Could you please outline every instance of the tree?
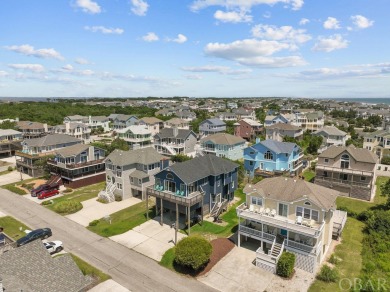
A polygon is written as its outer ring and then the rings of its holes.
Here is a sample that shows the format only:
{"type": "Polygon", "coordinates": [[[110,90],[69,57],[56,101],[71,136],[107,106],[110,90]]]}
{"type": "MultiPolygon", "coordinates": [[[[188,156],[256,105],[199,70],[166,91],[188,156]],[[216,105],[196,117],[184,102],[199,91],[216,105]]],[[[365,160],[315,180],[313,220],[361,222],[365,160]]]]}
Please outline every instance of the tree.
{"type": "Polygon", "coordinates": [[[205,238],[198,236],[190,236],[181,240],[177,245],[175,249],[175,262],[180,265],[191,269],[197,271],[205,266],[209,261],[212,251],[212,245],[205,238]]]}
{"type": "Polygon", "coordinates": [[[227,121],[225,122],[226,126],[226,130],[225,132],[229,134],[234,135],[234,123],[236,122],[232,121],[227,121]]]}
{"type": "Polygon", "coordinates": [[[381,160],[381,164],[390,165],[390,156],[384,156],[381,160]]]}
{"type": "Polygon", "coordinates": [[[111,144],[112,151],[116,149],[120,150],[127,151],[129,150],[129,146],[125,140],[118,138],[117,138],[113,140],[111,144]]]}
{"type": "Polygon", "coordinates": [[[192,159],[193,158],[184,154],[177,154],[171,157],[171,159],[172,162],[182,162],[187,161],[192,159]]]}
{"type": "Polygon", "coordinates": [[[15,131],[16,127],[16,122],[12,122],[7,120],[5,122],[4,120],[1,124],[0,122],[0,129],[14,129],[15,131]]]}
{"type": "Polygon", "coordinates": [[[255,110],[256,117],[260,122],[261,124],[265,124],[264,123],[266,117],[266,113],[263,108],[259,108],[255,110]]]}
{"type": "Polygon", "coordinates": [[[377,116],[379,115],[376,115],[368,117],[368,119],[367,119],[371,125],[374,125],[372,126],[377,127],[381,125],[382,123],[382,121],[381,117],[377,116]]]}
{"type": "Polygon", "coordinates": [[[314,155],[318,153],[318,149],[320,148],[323,141],[323,137],[321,136],[311,136],[311,138],[308,145],[307,149],[307,153],[312,154],[314,155]]]}

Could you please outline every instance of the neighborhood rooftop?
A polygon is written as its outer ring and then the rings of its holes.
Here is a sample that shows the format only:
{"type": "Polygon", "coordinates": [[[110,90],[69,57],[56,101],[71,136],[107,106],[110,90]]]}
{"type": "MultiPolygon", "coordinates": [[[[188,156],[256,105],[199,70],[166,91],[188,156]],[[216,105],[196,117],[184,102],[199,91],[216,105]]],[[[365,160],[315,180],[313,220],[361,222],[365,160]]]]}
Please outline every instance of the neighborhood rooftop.
{"type": "Polygon", "coordinates": [[[76,142],[82,142],[81,140],[65,134],[49,134],[49,135],[39,138],[28,139],[24,141],[29,147],[35,147],[48,146],[62,144],[76,142]]]}
{"type": "Polygon", "coordinates": [[[356,148],[355,146],[351,145],[349,146],[332,146],[327,149],[319,155],[319,157],[324,158],[335,158],[344,152],[348,152],[356,161],[369,163],[373,163],[373,164],[377,163],[378,159],[378,157],[372,152],[366,149],[360,148],[356,148]]]}
{"type": "Polygon", "coordinates": [[[219,133],[211,135],[201,139],[200,142],[203,143],[209,141],[213,142],[214,144],[225,145],[233,145],[243,143],[245,143],[245,140],[240,137],[225,133],[219,133]]]}
{"type": "Polygon", "coordinates": [[[128,165],[136,163],[145,164],[145,165],[149,164],[156,163],[166,158],[158,153],[153,147],[149,147],[145,148],[130,151],[114,150],[106,159],[106,161],[111,161],[113,165],[120,166],[128,165]]]}

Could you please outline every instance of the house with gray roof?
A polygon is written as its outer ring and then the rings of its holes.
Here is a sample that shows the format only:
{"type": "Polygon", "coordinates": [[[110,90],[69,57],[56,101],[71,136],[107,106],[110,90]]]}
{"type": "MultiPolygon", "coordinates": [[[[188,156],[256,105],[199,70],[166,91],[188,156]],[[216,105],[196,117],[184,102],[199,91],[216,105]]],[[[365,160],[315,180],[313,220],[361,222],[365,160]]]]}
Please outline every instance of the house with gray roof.
{"type": "Polygon", "coordinates": [[[53,133],[58,134],[64,134],[80,139],[84,141],[84,143],[88,143],[90,142],[90,138],[91,130],[88,126],[87,124],[80,122],[65,122],[64,124],[53,127],[53,133]]]}
{"type": "Polygon", "coordinates": [[[189,121],[178,118],[173,118],[164,122],[164,128],[175,128],[189,130],[190,128],[190,126],[189,121]]]}
{"type": "Polygon", "coordinates": [[[18,131],[22,132],[23,134],[23,138],[26,139],[30,139],[42,137],[52,132],[52,126],[49,125],[45,123],[34,122],[28,121],[18,121],[16,126],[18,131]]]}
{"type": "Polygon", "coordinates": [[[233,160],[238,160],[243,158],[243,150],[246,144],[246,140],[240,137],[225,133],[219,133],[215,134],[209,135],[200,140],[200,147],[198,153],[203,156],[205,153],[215,155],[219,157],[224,157],[233,160]]]}
{"type": "Polygon", "coordinates": [[[107,184],[106,189],[99,194],[99,196],[109,201],[113,201],[116,197],[121,200],[133,197],[138,197],[145,200],[146,191],[146,187],[154,184],[154,174],[169,166],[169,159],[166,157],[160,154],[152,147],[148,147],[140,149],[127,151],[115,150],[105,158],[105,177],[107,184]]]}
{"type": "Polygon", "coordinates": [[[105,152],[103,149],[91,145],[81,144],[77,144],[56,150],[54,152],[55,157],[47,160],[49,170],[52,175],[60,176],[61,182],[64,186],[69,187],[73,189],[104,181],[105,181],[105,162],[104,164],[105,152]]]}
{"type": "Polygon", "coordinates": [[[292,175],[298,175],[301,171],[303,154],[301,149],[297,144],[288,142],[281,142],[274,140],[267,140],[263,141],[259,141],[255,144],[244,149],[244,166],[247,173],[250,177],[256,175],[263,175],[267,176],[286,173],[292,175]]]}
{"type": "Polygon", "coordinates": [[[289,124],[283,123],[276,123],[266,127],[266,139],[269,140],[269,139],[279,141],[279,142],[283,142],[284,137],[287,137],[299,140],[303,137],[303,132],[302,128],[289,124]]]}
{"type": "Polygon", "coordinates": [[[376,154],[379,158],[380,159],[390,156],[390,125],[387,123],[385,123],[384,129],[375,131],[376,132],[364,132],[363,135],[364,139],[363,144],[363,148],[367,149],[372,152],[376,154]]]}
{"type": "Polygon", "coordinates": [[[16,131],[12,129],[0,129],[0,155],[4,155],[9,156],[14,155],[16,150],[21,150],[21,143],[23,139],[23,135],[22,132],[16,131]]]}
{"type": "Polygon", "coordinates": [[[136,124],[136,123],[138,120],[138,118],[132,115],[129,115],[119,114],[111,117],[113,118],[112,125],[112,129],[115,130],[123,129],[132,125],[136,124]]]}
{"type": "Polygon", "coordinates": [[[84,276],[82,272],[69,254],[53,257],[48,253],[41,240],[35,240],[25,245],[12,249],[7,252],[0,254],[0,276],[2,287],[5,291],[29,291],[50,292],[54,291],[59,292],[77,292],[86,291],[93,283],[93,279],[88,276],[84,276]]]}
{"type": "MultiPolygon", "coordinates": [[[[169,210],[174,213],[178,210],[177,216],[186,218],[186,222],[190,227],[190,220],[197,215],[204,215],[209,214],[218,217],[219,214],[234,197],[234,192],[238,186],[238,165],[226,159],[211,155],[205,155],[180,163],[176,163],[155,174],[155,185],[147,188],[147,196],[151,196],[156,198],[157,210],[169,210]]],[[[162,211],[161,216],[164,216],[162,211]]]]}
{"type": "Polygon", "coordinates": [[[338,129],[337,127],[333,126],[324,126],[323,128],[312,133],[312,135],[316,136],[320,136],[323,137],[323,141],[321,149],[321,152],[325,150],[327,148],[333,145],[338,146],[345,146],[347,138],[347,133],[338,129]]]}
{"type": "Polygon", "coordinates": [[[378,162],[378,157],[373,153],[367,149],[359,148],[351,145],[349,146],[332,146],[327,149],[318,156],[318,160],[315,171],[316,172],[315,183],[316,184],[331,188],[339,191],[342,195],[354,198],[370,201],[376,193],[374,193],[375,177],[375,169],[378,162]]]}
{"type": "Polygon", "coordinates": [[[161,120],[157,118],[153,117],[145,117],[141,119],[135,124],[145,126],[151,133],[152,137],[158,133],[159,133],[160,129],[162,129],[164,126],[164,122],[161,120]]]}
{"type": "Polygon", "coordinates": [[[68,135],[62,134],[50,134],[41,138],[27,139],[23,140],[22,145],[22,151],[15,151],[16,162],[16,166],[20,172],[25,173],[31,176],[36,177],[42,176],[44,173],[44,165],[42,164],[46,159],[48,157],[55,155],[55,151],[65,147],[83,143],[83,141],[74,137],[68,135]]]}
{"type": "Polygon", "coordinates": [[[213,119],[207,119],[203,121],[199,124],[199,135],[202,137],[213,134],[225,132],[226,130],[226,123],[221,120],[216,118],[211,118],[213,119]]]}
{"type": "Polygon", "coordinates": [[[301,109],[299,110],[294,110],[294,114],[295,116],[293,120],[292,119],[291,124],[302,128],[304,131],[308,131],[313,132],[323,128],[324,127],[324,123],[325,117],[323,112],[321,111],[313,111],[306,109],[301,109]]]}
{"type": "Polygon", "coordinates": [[[176,128],[164,128],[158,133],[153,137],[154,141],[153,144],[158,153],[165,155],[188,154],[194,153],[195,149],[195,145],[197,142],[197,137],[194,131],[176,128]]]}
{"type": "Polygon", "coordinates": [[[315,273],[325,258],[334,238],[339,238],[347,218],[346,212],[336,210],[336,200],[339,195],[339,191],[314,184],[301,179],[282,177],[265,178],[254,185],[247,184],[243,190],[246,195],[246,201],[237,208],[237,213],[239,225],[238,232],[238,247],[244,239],[259,247],[256,251],[256,266],[275,273],[277,262],[284,250],[296,255],[295,267],[310,273],[315,273]]]}

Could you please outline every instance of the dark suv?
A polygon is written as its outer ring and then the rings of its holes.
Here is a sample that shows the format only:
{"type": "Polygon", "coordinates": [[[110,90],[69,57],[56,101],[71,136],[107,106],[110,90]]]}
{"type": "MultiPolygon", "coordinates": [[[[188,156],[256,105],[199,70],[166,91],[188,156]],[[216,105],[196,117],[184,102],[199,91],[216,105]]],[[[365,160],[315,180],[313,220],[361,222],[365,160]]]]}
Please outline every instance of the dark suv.
{"type": "Polygon", "coordinates": [[[46,184],[42,184],[36,188],[31,190],[31,195],[32,197],[36,197],[40,195],[43,191],[47,191],[55,189],[59,190],[59,185],[57,184],[52,185],[46,184]]]}
{"type": "Polygon", "coordinates": [[[18,247],[26,244],[37,239],[45,239],[51,236],[52,234],[52,232],[50,228],[40,228],[42,229],[37,229],[32,231],[25,236],[21,238],[16,241],[18,247]]]}

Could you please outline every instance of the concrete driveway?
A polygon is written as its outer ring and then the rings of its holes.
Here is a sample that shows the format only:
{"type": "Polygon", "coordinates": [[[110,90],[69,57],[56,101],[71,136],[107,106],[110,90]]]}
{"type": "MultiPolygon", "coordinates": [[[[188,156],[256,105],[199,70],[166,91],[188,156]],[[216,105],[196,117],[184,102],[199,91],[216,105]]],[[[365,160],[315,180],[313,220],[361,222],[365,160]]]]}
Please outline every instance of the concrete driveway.
{"type": "Polygon", "coordinates": [[[291,280],[285,280],[267,271],[255,266],[253,262],[255,260],[256,254],[252,247],[248,248],[235,246],[232,251],[214,266],[211,271],[204,276],[198,278],[198,280],[209,286],[221,291],[249,291],[247,292],[258,291],[299,292],[307,291],[314,279],[315,275],[296,268],[296,272],[291,280]]]}
{"type": "MultiPolygon", "coordinates": [[[[110,239],[159,262],[166,251],[174,246],[175,231],[170,225],[165,223],[161,226],[159,222],[159,216],[154,219],[146,222],[123,234],[110,237],[110,239]]],[[[179,232],[177,233],[178,241],[187,236],[179,232]]]]}
{"type": "Polygon", "coordinates": [[[55,196],[49,197],[45,199],[39,199],[36,197],[32,197],[31,194],[27,194],[23,197],[30,200],[38,204],[40,204],[45,201],[47,201],[63,196],[63,195],[64,194],[60,193],[56,195],[55,196]]]}
{"type": "MultiPolygon", "coordinates": [[[[12,183],[20,182],[21,180],[20,172],[16,171],[13,171],[9,173],[4,175],[0,175],[0,186],[12,183]]],[[[33,178],[28,175],[23,173],[22,176],[23,180],[33,178]]]]}
{"type": "Polygon", "coordinates": [[[116,212],[136,204],[143,201],[134,197],[118,202],[114,202],[106,204],[101,203],[97,201],[97,196],[96,198],[90,199],[82,202],[83,208],[79,212],[65,216],[71,220],[83,226],[88,226],[91,221],[99,219],[116,212]]]}
{"type": "Polygon", "coordinates": [[[89,290],[87,291],[90,292],[108,292],[106,291],[113,292],[129,292],[131,291],[111,279],[110,279],[101,283],[89,290]]]}

